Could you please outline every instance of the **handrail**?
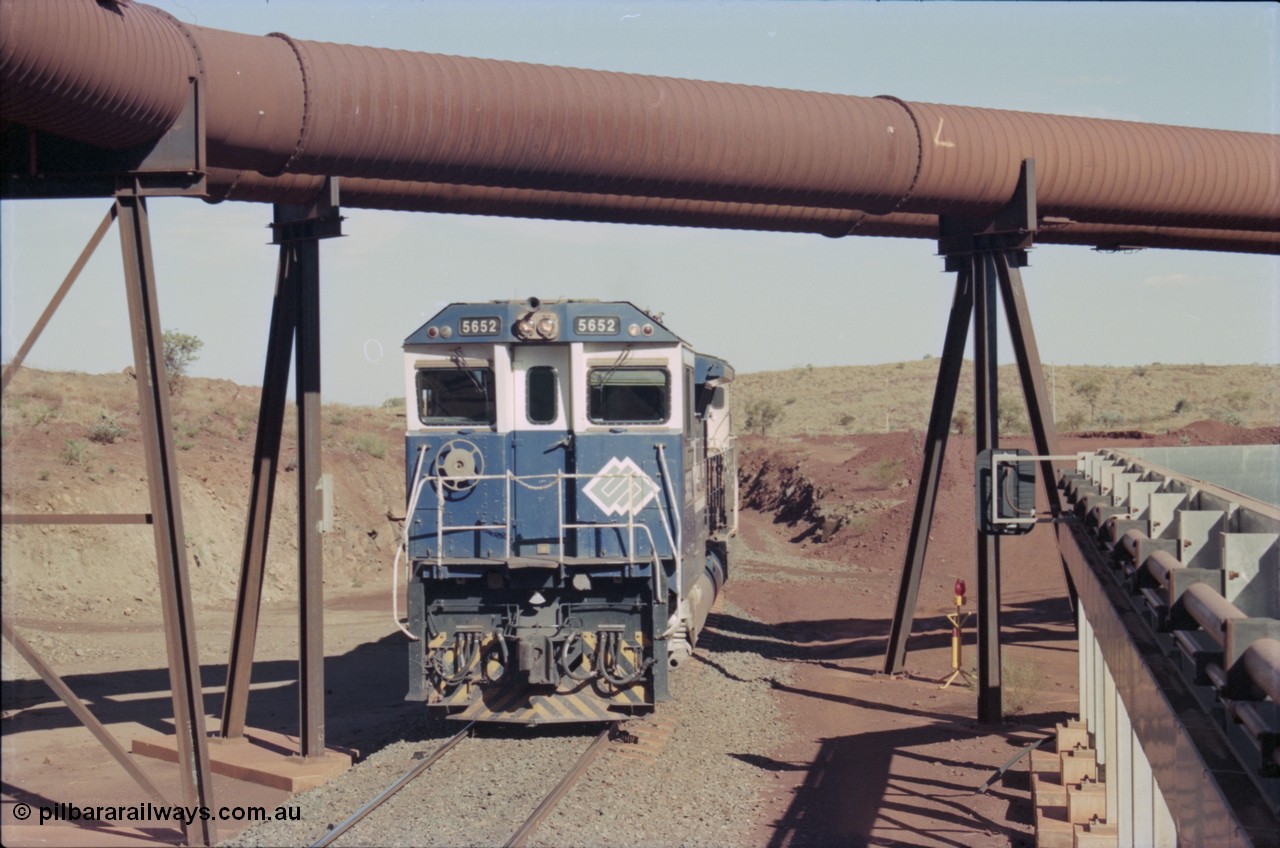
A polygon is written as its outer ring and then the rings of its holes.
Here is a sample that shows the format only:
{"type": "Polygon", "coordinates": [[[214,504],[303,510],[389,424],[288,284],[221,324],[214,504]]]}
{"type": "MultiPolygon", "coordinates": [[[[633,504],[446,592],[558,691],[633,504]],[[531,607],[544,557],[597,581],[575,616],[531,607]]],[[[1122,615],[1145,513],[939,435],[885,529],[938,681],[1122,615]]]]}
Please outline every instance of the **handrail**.
{"type": "MultiPolygon", "coordinates": [[[[639,487],[633,484],[643,474],[631,472],[617,474],[569,473],[559,471],[553,474],[518,475],[508,471],[501,474],[481,474],[448,476],[428,475],[421,478],[415,487],[408,521],[416,509],[419,493],[424,485],[431,484],[436,493],[436,565],[444,565],[444,536],[448,532],[502,531],[504,536],[504,557],[511,557],[511,521],[512,485],[517,484],[531,489],[556,487],[558,538],[560,558],[564,558],[566,531],[572,529],[614,529],[627,531],[626,557],[636,557],[636,529],[643,531],[651,547],[654,563],[658,562],[656,541],[650,528],[643,523],[636,523],[635,497],[639,487]],[[625,478],[633,483],[628,486],[628,518],[627,522],[595,523],[566,523],[564,512],[564,480],[625,478]],[[457,483],[504,480],[503,523],[483,524],[449,525],[445,522],[445,480],[457,483]],[[542,486],[534,486],[532,481],[552,481],[542,486]]],[[[676,538],[671,536],[665,509],[660,498],[655,498],[664,529],[676,556],[679,570],[680,553],[676,538]]]]}
{"type": "MultiPolygon", "coordinates": [[[[400,621],[398,613],[398,570],[402,554],[407,555],[410,522],[416,510],[422,487],[425,480],[419,478],[426,450],[420,446],[413,476],[415,483],[409,502],[405,518],[405,527],[393,561],[393,570],[392,603],[393,621],[398,629],[413,641],[418,641],[418,637],[407,629],[400,621]]],[[[405,580],[408,584],[409,574],[405,580]]]]}
{"type": "Polygon", "coordinates": [[[683,534],[682,521],[678,512],[679,504],[675,498],[666,459],[665,445],[659,442],[656,446],[658,454],[663,483],[672,506],[672,515],[667,514],[659,498],[659,508],[667,522],[674,527],[674,539],[672,540],[675,563],[677,590],[677,611],[682,606],[684,595],[683,562],[682,548],[683,544],[683,534]]]}

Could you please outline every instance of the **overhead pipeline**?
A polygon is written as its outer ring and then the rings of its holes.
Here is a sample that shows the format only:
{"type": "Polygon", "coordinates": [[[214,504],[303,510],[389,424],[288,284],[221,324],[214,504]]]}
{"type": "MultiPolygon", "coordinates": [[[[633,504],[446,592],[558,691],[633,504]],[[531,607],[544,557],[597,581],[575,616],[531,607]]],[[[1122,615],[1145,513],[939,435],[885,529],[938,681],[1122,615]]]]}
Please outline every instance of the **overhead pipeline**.
{"type": "MultiPolygon", "coordinates": [[[[818,234],[835,238],[853,235],[931,239],[938,238],[938,216],[915,213],[870,214],[855,210],[519,189],[354,178],[339,180],[342,207],[460,214],[818,234]]],[[[1083,223],[1050,219],[1041,221],[1035,240],[1040,243],[1082,245],[1108,250],[1166,248],[1280,255],[1280,232],[1218,230],[1083,223]]],[[[210,201],[270,202],[303,205],[311,203],[322,191],[324,177],[303,174],[267,177],[259,173],[213,169],[209,174],[208,189],[210,201]]]]}
{"type": "Polygon", "coordinates": [[[257,37],[186,25],[149,6],[105,0],[8,0],[0,5],[0,118],[100,146],[118,148],[156,139],[181,108],[188,77],[201,77],[209,165],[271,174],[330,174],[357,178],[895,213],[980,216],[994,213],[1013,193],[1022,159],[1037,159],[1039,213],[1086,223],[1258,231],[1280,231],[1280,136],[919,103],[554,67],[295,40],[283,35],[257,37]]]}

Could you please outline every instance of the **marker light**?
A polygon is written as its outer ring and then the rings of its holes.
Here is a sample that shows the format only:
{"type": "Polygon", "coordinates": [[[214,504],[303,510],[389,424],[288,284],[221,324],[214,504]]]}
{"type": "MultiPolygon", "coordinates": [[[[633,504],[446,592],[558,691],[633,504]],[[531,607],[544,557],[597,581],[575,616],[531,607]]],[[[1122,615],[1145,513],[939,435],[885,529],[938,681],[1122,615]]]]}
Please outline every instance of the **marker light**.
{"type": "Polygon", "coordinates": [[[639,326],[635,324],[630,324],[627,331],[630,336],[636,336],[639,334],[640,330],[639,326]]]}
{"type": "Polygon", "coordinates": [[[654,332],[654,327],[650,324],[645,324],[642,329],[643,335],[648,336],[652,336],[654,332]]]}
{"type": "Polygon", "coordinates": [[[428,338],[436,338],[439,334],[438,328],[431,326],[427,328],[426,334],[428,338]]]}
{"type": "Polygon", "coordinates": [[[446,339],[451,337],[453,332],[451,326],[444,326],[440,332],[441,336],[446,339]]]}

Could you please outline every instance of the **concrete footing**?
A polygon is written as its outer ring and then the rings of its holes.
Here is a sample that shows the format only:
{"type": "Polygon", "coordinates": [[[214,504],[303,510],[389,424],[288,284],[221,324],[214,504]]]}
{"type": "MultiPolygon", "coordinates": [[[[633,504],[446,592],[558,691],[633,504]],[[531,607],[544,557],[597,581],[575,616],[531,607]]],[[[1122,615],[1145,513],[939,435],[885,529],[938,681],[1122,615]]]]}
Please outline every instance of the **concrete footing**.
{"type": "Polygon", "coordinates": [[[1099,780],[1095,754],[1084,722],[1073,720],[1057,727],[1056,751],[1032,751],[1031,784],[1035,808],[1036,844],[1038,848],[1113,848],[1119,844],[1116,826],[1107,822],[1106,786],[1099,780]]]}
{"type": "MultiPolygon", "coordinates": [[[[326,749],[323,755],[305,758],[300,756],[298,738],[264,730],[248,729],[243,737],[230,740],[212,735],[208,741],[212,773],[283,790],[293,794],[317,787],[346,771],[358,755],[358,751],[346,749],[326,749]]],[[[176,737],[170,736],[150,736],[133,740],[131,749],[134,754],[172,762],[178,762],[176,737]]]]}

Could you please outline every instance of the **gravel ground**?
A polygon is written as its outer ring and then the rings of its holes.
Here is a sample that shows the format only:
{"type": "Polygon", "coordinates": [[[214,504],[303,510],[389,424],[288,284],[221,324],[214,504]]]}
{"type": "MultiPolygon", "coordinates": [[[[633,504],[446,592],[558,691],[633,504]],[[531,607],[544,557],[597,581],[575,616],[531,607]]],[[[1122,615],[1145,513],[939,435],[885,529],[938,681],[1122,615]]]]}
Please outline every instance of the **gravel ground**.
{"type": "MultiPolygon", "coordinates": [[[[764,807],[762,798],[776,783],[768,755],[784,745],[788,735],[771,698],[772,681],[786,682],[786,666],[755,653],[727,650],[734,642],[716,629],[719,621],[749,617],[722,598],[699,645],[699,659],[673,674],[674,700],[658,706],[658,713],[675,725],[671,737],[652,758],[621,756],[606,750],[529,841],[533,846],[736,846],[747,844],[764,807]]],[[[576,726],[550,729],[485,728],[478,737],[466,740],[396,797],[338,841],[338,845],[408,845],[463,846],[504,844],[597,734],[599,726],[576,726]]],[[[225,845],[266,846],[309,844],[412,767],[414,752],[431,752],[459,727],[457,723],[425,718],[411,738],[397,741],[367,757],[339,779],[296,798],[290,803],[301,808],[301,822],[271,822],[245,831],[225,845]]]]}

